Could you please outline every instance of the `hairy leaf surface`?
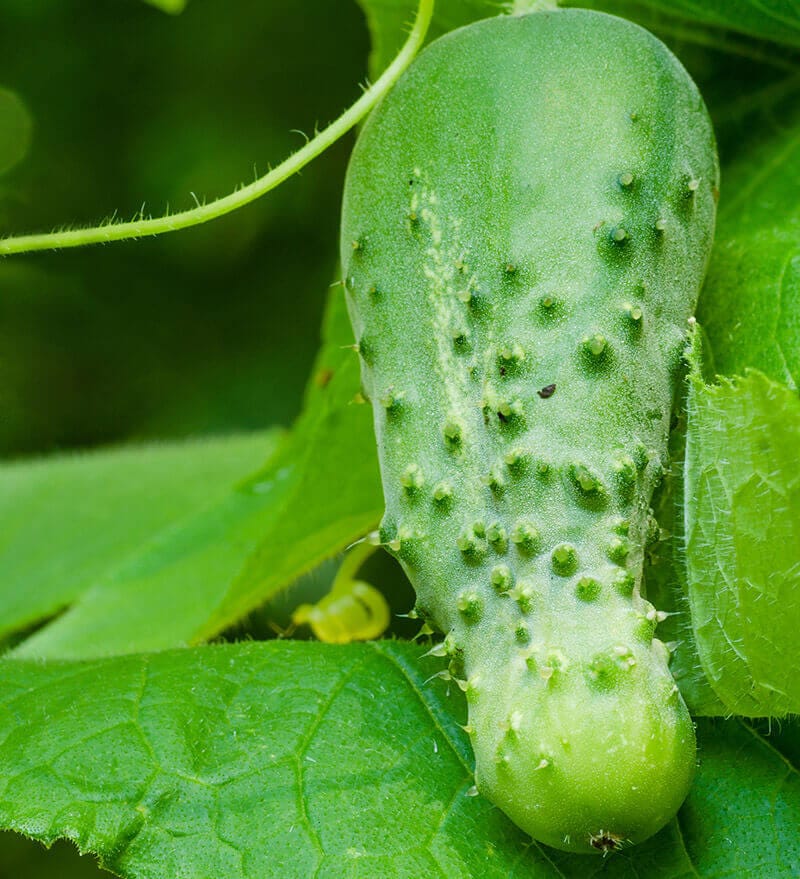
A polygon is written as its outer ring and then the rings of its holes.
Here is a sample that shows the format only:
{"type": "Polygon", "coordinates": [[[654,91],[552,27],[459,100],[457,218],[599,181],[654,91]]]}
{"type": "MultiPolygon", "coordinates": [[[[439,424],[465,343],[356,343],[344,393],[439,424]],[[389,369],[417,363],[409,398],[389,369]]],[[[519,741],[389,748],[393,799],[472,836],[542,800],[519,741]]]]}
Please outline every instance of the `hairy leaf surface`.
{"type": "Polygon", "coordinates": [[[671,646],[670,670],[692,715],[696,717],[713,717],[726,716],[730,713],[709,684],[698,656],[691,621],[691,611],[687,596],[684,524],[683,520],[684,500],[684,480],[683,467],[686,425],[685,396],[683,393],[679,409],[679,423],[671,433],[669,450],[671,465],[653,499],[653,512],[660,525],[659,539],[648,549],[645,568],[645,589],[648,599],[660,610],[669,614],[659,626],[659,638],[671,646]]]}
{"type": "Polygon", "coordinates": [[[797,634],[800,629],[800,473],[800,396],[754,371],[744,378],[709,387],[695,376],[689,392],[689,425],[686,465],[686,517],[688,592],[697,647],[705,673],[729,712],[749,716],[779,716],[800,711],[800,657],[797,650],[797,634]]]}
{"type": "Polygon", "coordinates": [[[495,808],[472,792],[472,763],[467,738],[456,722],[466,711],[458,688],[448,697],[444,682],[424,683],[437,663],[418,659],[421,647],[388,642],[334,648],[288,641],[190,650],[76,663],[4,661],[0,686],[0,824],[46,842],[65,835],[123,877],[249,877],[395,877],[531,879],[606,877],[682,879],[693,876],[788,879],[800,870],[800,847],[795,829],[800,818],[800,776],[790,761],[797,734],[792,725],[768,738],[737,721],[700,725],[701,762],[695,787],[677,819],[649,842],[608,858],[567,855],[533,845],[495,808]]]}
{"type": "MultiPolygon", "coordinates": [[[[744,375],[750,367],[761,371],[709,388],[697,378],[691,383],[686,503],[688,593],[701,663],[727,710],[754,716],[798,711],[800,692],[792,679],[796,671],[796,636],[800,607],[792,591],[800,580],[800,534],[796,526],[800,500],[796,474],[800,443],[800,404],[795,390],[800,379],[800,117],[797,111],[797,83],[790,79],[769,89],[748,118],[752,131],[724,176],[717,235],[709,274],[698,313],[708,336],[707,370],[725,375],[744,375]]],[[[731,100],[732,114],[744,109],[731,100]]]]}

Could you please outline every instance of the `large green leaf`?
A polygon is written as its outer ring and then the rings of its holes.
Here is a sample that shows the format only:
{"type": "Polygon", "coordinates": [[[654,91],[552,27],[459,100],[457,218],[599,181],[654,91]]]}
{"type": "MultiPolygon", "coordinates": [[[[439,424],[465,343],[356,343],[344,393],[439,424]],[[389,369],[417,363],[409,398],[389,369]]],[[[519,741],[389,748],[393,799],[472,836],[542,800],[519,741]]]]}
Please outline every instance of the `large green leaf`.
{"type": "Polygon", "coordinates": [[[745,378],[707,387],[699,377],[693,377],[689,395],[689,426],[686,463],[686,516],[688,591],[697,648],[705,674],[730,713],[752,716],[778,716],[800,712],[800,655],[797,650],[797,634],[800,629],[800,501],[800,396],[754,370],[745,378]]]}
{"type": "Polygon", "coordinates": [[[341,289],[335,288],[331,295],[324,328],[325,341],[310,379],[302,415],[285,444],[264,470],[250,479],[244,489],[256,496],[275,496],[263,536],[238,577],[232,582],[219,607],[199,634],[208,638],[252,610],[281,587],[338,552],[376,526],[384,507],[373,431],[371,408],[360,395],[360,364],[353,347],[353,337],[341,289]]]}
{"type": "Polygon", "coordinates": [[[560,0],[560,5],[572,7],[590,7],[632,19],[662,36],[666,36],[746,55],[755,55],[770,63],[792,63],[789,53],[800,46],[800,11],[794,0],[560,0]],[[788,51],[775,54],[776,47],[772,46],[771,55],[764,46],[755,45],[753,40],[777,42],[788,51]]]}
{"type": "MultiPolygon", "coordinates": [[[[68,615],[80,614],[86,602],[94,602],[111,572],[144,548],[229,496],[234,482],[263,461],[277,445],[278,434],[271,432],[219,439],[134,447],[87,454],[73,454],[0,466],[0,635],[8,635],[73,606],[68,615]]],[[[102,626],[114,626],[114,617],[104,620],[102,626]]]]}
{"type": "Polygon", "coordinates": [[[796,78],[769,87],[761,100],[744,103],[731,98],[729,119],[737,113],[750,128],[733,164],[723,169],[723,186],[715,248],[698,312],[708,335],[708,370],[729,376],[742,375],[751,367],[761,371],[711,388],[695,376],[690,393],[689,443],[686,464],[687,587],[700,662],[727,711],[753,715],[779,715],[800,709],[800,690],[796,683],[796,634],[800,619],[800,602],[795,594],[800,580],[800,532],[797,526],[800,495],[796,473],[800,444],[800,404],[794,391],[800,380],[800,118],[796,78]]]}
{"type": "Polygon", "coordinates": [[[638,0],[639,5],[652,8],[686,20],[721,28],[729,28],[751,36],[800,47],[800,6],[793,0],[638,0]]]}
{"type": "Polygon", "coordinates": [[[304,414],[263,471],[237,488],[233,488],[276,443],[275,434],[240,441],[155,448],[9,466],[0,471],[0,631],[9,633],[63,610],[60,616],[29,637],[16,650],[17,656],[82,657],[157,649],[198,642],[219,632],[325,558],[335,555],[377,523],[383,505],[368,406],[353,401],[358,387],[358,359],[345,344],[352,341],[340,291],[333,295],[326,326],[326,340],[310,384],[304,414]]]}
{"type": "Polygon", "coordinates": [[[256,879],[318,877],[440,877],[526,878],[649,877],[679,879],[690,876],[788,879],[800,871],[800,847],[795,829],[800,818],[800,778],[781,753],[793,745],[794,727],[768,741],[738,721],[699,726],[701,764],[695,786],[677,820],[647,843],[607,859],[562,854],[531,844],[494,806],[472,794],[472,760],[466,737],[454,719],[465,712],[461,693],[447,693],[443,682],[424,683],[436,665],[417,659],[422,648],[390,642],[336,648],[290,641],[208,648],[77,663],[4,662],[0,687],[0,824],[46,842],[65,835],[124,877],[223,877],[256,879]]]}
{"type": "Polygon", "coordinates": [[[773,112],[771,129],[759,119],[755,120],[764,135],[725,172],[715,248],[698,315],[708,334],[717,371],[727,375],[742,374],[746,367],[757,368],[772,378],[796,388],[800,383],[800,115],[797,89],[786,96],[788,105],[779,105],[773,112]]]}
{"type": "Polygon", "coordinates": [[[218,502],[156,534],[141,547],[90,585],[70,609],[23,642],[15,651],[16,655],[42,658],[101,656],[141,650],[155,650],[197,642],[230,583],[238,577],[247,559],[268,531],[274,508],[282,499],[280,494],[259,496],[229,488],[228,494],[218,502]]]}

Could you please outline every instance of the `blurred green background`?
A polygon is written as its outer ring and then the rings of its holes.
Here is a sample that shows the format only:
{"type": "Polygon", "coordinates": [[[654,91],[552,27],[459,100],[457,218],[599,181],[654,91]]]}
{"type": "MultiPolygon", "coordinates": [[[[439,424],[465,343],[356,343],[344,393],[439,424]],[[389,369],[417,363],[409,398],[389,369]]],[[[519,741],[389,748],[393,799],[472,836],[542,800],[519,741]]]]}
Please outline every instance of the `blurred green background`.
{"type": "MultiPolygon", "coordinates": [[[[348,138],[266,199],[212,225],[153,240],[0,261],[0,457],[7,458],[154,437],[179,437],[289,423],[299,410],[302,391],[318,343],[322,303],[335,269],[340,193],[351,142],[348,138]]],[[[356,3],[327,0],[193,0],[182,15],[172,18],[137,0],[4,0],[0,6],[0,235],[95,222],[114,212],[129,218],[144,204],[150,213],[190,206],[193,198],[222,196],[304,143],[303,135],[328,123],[357,97],[366,74],[369,35],[356,3]]],[[[0,879],[100,876],[92,858],[79,858],[73,845],[60,842],[50,851],[7,834],[0,836],[0,879]]]]}
{"type": "MultiPolygon", "coordinates": [[[[0,264],[0,456],[8,457],[136,439],[229,431],[290,422],[299,409],[301,393],[318,340],[322,302],[335,268],[339,199],[350,142],[349,138],[261,202],[211,225],[159,239],[9,259],[0,264]]],[[[355,2],[271,0],[192,0],[183,14],[172,18],[137,0],[3,0],[0,21],[0,235],[50,229],[61,224],[91,224],[115,211],[127,219],[144,205],[151,213],[192,206],[193,198],[222,196],[303,144],[303,134],[332,120],[360,94],[368,50],[366,24],[355,2]]]]}

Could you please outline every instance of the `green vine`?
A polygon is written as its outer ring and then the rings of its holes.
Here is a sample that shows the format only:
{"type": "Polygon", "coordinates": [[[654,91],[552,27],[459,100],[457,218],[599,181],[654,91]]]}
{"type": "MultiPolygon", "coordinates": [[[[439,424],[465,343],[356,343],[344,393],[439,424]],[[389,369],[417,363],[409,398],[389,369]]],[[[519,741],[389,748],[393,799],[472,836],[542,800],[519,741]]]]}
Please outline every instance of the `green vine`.
{"type": "Polygon", "coordinates": [[[143,216],[142,211],[129,222],[117,222],[110,220],[94,227],[56,231],[49,233],[15,236],[0,239],[0,256],[5,256],[43,250],[53,250],[151,236],[176,231],[207,222],[229,213],[263,196],[303,168],[359,123],[392,87],[422,46],[433,14],[435,0],[420,0],[415,19],[407,40],[396,57],[374,84],[368,87],[357,101],[331,124],[280,164],[258,179],[228,195],[191,209],[155,218],[143,216]]]}

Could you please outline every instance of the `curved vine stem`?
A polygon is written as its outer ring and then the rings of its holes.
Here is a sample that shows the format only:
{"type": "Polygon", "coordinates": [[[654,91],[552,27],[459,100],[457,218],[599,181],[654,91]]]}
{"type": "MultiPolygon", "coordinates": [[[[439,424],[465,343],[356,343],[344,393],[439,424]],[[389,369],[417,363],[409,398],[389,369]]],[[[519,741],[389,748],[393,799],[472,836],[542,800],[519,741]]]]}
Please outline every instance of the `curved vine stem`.
{"type": "Polygon", "coordinates": [[[129,222],[109,222],[93,227],[48,233],[8,237],[0,240],[0,256],[52,249],[58,249],[137,238],[175,231],[204,223],[229,213],[259,198],[299,171],[360,122],[376,104],[392,87],[423,44],[432,16],[435,0],[419,0],[416,16],[407,40],[394,60],[374,84],[367,88],[359,99],[337,119],[279,165],[252,183],[228,195],[191,209],[156,218],[140,217],[129,222]]]}

